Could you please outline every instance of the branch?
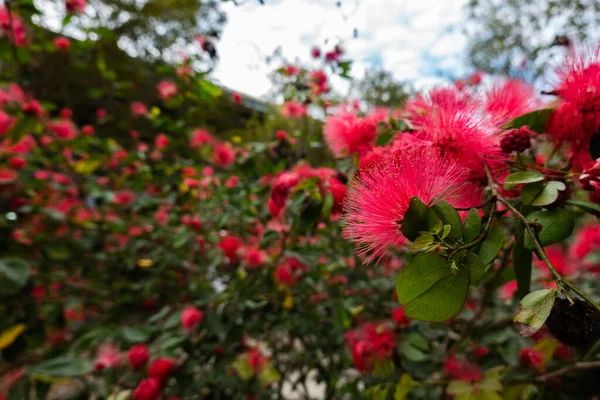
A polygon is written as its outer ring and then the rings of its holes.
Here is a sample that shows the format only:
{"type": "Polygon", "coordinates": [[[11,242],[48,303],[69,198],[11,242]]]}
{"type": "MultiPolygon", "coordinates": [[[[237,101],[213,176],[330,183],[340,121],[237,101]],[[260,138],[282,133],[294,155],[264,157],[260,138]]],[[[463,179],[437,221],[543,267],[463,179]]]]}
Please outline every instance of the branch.
{"type": "Polygon", "coordinates": [[[600,369],[600,361],[595,362],[578,362],[574,364],[560,369],[552,372],[541,375],[534,379],[538,382],[544,383],[548,381],[568,374],[572,372],[591,369],[600,369]]]}

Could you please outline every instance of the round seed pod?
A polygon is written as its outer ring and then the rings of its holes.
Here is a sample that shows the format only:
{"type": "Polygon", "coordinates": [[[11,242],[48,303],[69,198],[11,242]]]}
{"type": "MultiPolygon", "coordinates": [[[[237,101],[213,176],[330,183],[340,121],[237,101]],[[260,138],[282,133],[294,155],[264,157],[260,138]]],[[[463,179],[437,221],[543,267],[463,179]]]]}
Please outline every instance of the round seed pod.
{"type": "Polygon", "coordinates": [[[546,321],[546,325],[553,337],[565,344],[573,347],[586,348],[594,344],[600,337],[600,312],[584,300],[576,298],[572,305],[568,299],[557,297],[550,314],[546,321]]]}

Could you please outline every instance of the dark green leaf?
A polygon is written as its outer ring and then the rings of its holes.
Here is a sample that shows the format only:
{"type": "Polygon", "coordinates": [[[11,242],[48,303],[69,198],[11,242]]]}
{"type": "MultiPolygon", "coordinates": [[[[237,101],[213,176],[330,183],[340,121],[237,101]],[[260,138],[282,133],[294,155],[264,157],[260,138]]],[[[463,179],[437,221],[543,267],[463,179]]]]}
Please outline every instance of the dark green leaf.
{"type": "Polygon", "coordinates": [[[421,202],[417,197],[413,197],[410,202],[410,205],[404,216],[404,218],[401,222],[401,231],[406,238],[413,241],[420,235],[420,232],[426,232],[430,230],[430,228],[434,226],[438,219],[435,213],[431,209],[421,202]]]}
{"type": "Polygon", "coordinates": [[[455,239],[459,240],[463,238],[462,225],[462,221],[456,209],[444,201],[440,201],[431,207],[443,224],[451,226],[451,236],[455,239]]]}
{"type": "Polygon", "coordinates": [[[546,130],[548,119],[550,115],[554,108],[546,108],[544,109],[536,110],[526,114],[524,114],[514,119],[507,124],[505,128],[508,129],[516,129],[524,126],[528,126],[532,130],[538,133],[544,133],[546,130]]]}
{"type": "Polygon", "coordinates": [[[123,327],[121,331],[122,337],[127,341],[131,343],[139,343],[146,342],[150,338],[151,334],[150,330],[146,328],[140,327],[133,328],[127,327],[123,327]]]}
{"type": "Polygon", "coordinates": [[[484,242],[481,245],[479,249],[478,254],[482,262],[487,265],[493,262],[501,248],[504,242],[504,232],[502,227],[498,225],[493,225],[488,233],[488,235],[484,242]]]}
{"type": "Polygon", "coordinates": [[[394,132],[385,132],[383,133],[378,135],[377,139],[376,140],[376,145],[379,146],[385,146],[386,144],[392,140],[395,135],[394,132]]]}
{"type": "Polygon", "coordinates": [[[521,184],[525,184],[543,181],[545,177],[540,172],[534,171],[521,171],[510,174],[506,178],[504,184],[504,189],[508,190],[516,187],[521,184]]]}
{"type": "Polygon", "coordinates": [[[557,181],[552,181],[545,183],[537,183],[526,185],[523,189],[521,195],[522,200],[525,205],[540,206],[550,205],[556,201],[560,195],[559,191],[563,191],[567,188],[564,183],[557,181]]]}
{"type": "Polygon", "coordinates": [[[464,224],[463,233],[463,239],[466,244],[470,243],[480,234],[481,228],[481,219],[477,210],[473,208],[469,212],[464,224]]]}
{"type": "Polygon", "coordinates": [[[419,254],[406,266],[402,268],[396,279],[396,288],[398,300],[400,304],[406,304],[413,300],[430,288],[437,282],[446,277],[452,275],[452,271],[449,262],[444,258],[438,255],[432,254],[419,254]]]}
{"type": "MultiPolygon", "coordinates": [[[[553,210],[536,211],[527,215],[527,221],[541,224],[542,228],[538,235],[539,240],[543,246],[549,245],[563,240],[570,236],[574,228],[574,219],[572,213],[564,208],[559,207],[553,210]]],[[[524,238],[524,244],[525,248],[531,250],[535,249],[534,243],[529,234],[526,234],[524,238]]]]}
{"type": "Polygon", "coordinates": [[[517,330],[522,336],[529,337],[536,333],[543,325],[550,314],[556,297],[558,293],[556,289],[544,289],[535,291],[530,293],[521,300],[517,313],[514,318],[514,323],[517,330]]]}
{"type": "Polygon", "coordinates": [[[28,262],[19,258],[5,258],[0,260],[0,291],[13,292],[20,290],[27,282],[31,274],[31,268],[28,262]]]}
{"type": "Polygon", "coordinates": [[[532,268],[532,251],[525,248],[524,245],[524,232],[522,232],[516,238],[512,253],[513,257],[513,266],[517,283],[517,296],[522,299],[525,296],[530,292],[530,287],[532,268]]]}
{"type": "Polygon", "coordinates": [[[413,300],[405,306],[405,312],[408,317],[425,321],[436,322],[442,322],[454,317],[460,312],[467,296],[469,285],[469,271],[465,268],[461,268],[458,272],[442,279],[437,282],[422,294],[413,300]]]}
{"type": "Polygon", "coordinates": [[[37,365],[30,367],[28,371],[32,374],[36,374],[53,377],[75,377],[84,375],[90,373],[92,370],[92,363],[88,360],[87,360],[68,355],[45,361],[37,365]]]}
{"type": "Polygon", "coordinates": [[[589,213],[598,217],[600,217],[600,205],[595,203],[585,201],[571,200],[567,200],[567,202],[565,203],[578,207],[584,211],[589,213]]]}
{"type": "Polygon", "coordinates": [[[485,271],[485,265],[477,255],[473,253],[469,253],[460,261],[460,268],[465,268],[469,271],[470,279],[470,284],[478,284],[480,281],[485,271]]]}

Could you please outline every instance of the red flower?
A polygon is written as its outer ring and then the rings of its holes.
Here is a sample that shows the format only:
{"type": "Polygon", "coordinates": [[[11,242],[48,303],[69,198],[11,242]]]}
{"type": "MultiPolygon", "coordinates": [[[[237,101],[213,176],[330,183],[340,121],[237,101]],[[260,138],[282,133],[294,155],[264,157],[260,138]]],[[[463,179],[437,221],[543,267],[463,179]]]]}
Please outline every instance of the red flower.
{"type": "Polygon", "coordinates": [[[159,380],[152,378],[142,380],[133,393],[134,400],[157,400],[160,396],[160,385],[159,380]]]}
{"type": "Polygon", "coordinates": [[[164,358],[159,358],[153,362],[150,366],[148,370],[148,375],[152,378],[157,379],[161,384],[165,382],[168,377],[175,367],[174,361],[168,358],[162,357],[164,358]]]}
{"type": "Polygon", "coordinates": [[[10,159],[10,163],[12,167],[17,169],[21,169],[27,165],[27,160],[22,157],[13,157],[10,159]]]}
{"type": "Polygon", "coordinates": [[[169,145],[169,140],[166,135],[161,133],[162,134],[157,135],[155,139],[155,146],[157,150],[162,150],[169,145]]]}
{"type": "Polygon", "coordinates": [[[590,200],[596,203],[600,203],[600,158],[584,165],[583,169],[583,173],[580,177],[579,180],[584,190],[589,191],[590,193],[590,200]]]}
{"type": "Polygon", "coordinates": [[[489,350],[487,347],[478,345],[473,347],[473,355],[477,358],[481,358],[489,354],[489,350]]]}
{"type": "Polygon", "coordinates": [[[355,153],[364,154],[368,152],[373,148],[376,135],[376,124],[370,120],[366,120],[361,119],[351,112],[344,112],[336,116],[331,116],[327,118],[323,131],[325,140],[329,148],[335,157],[339,158],[351,155],[355,153]]]}
{"type": "Polygon", "coordinates": [[[236,92],[233,92],[232,96],[233,102],[237,104],[242,104],[243,102],[243,98],[240,93],[236,92]]]}
{"type": "Polygon", "coordinates": [[[203,129],[196,129],[192,131],[190,137],[189,144],[191,148],[197,148],[205,144],[208,144],[214,142],[214,138],[212,136],[207,130],[203,129]]]}
{"type": "Polygon", "coordinates": [[[267,257],[264,251],[260,250],[255,247],[249,247],[244,250],[245,266],[248,269],[255,269],[263,265],[267,261],[267,257]]]}
{"type": "Polygon", "coordinates": [[[225,187],[229,188],[233,188],[237,186],[238,185],[240,181],[239,177],[235,176],[230,176],[225,183],[225,187]]]}
{"type": "Polygon", "coordinates": [[[230,262],[238,262],[239,258],[237,253],[241,246],[241,242],[238,237],[234,236],[229,236],[222,239],[218,246],[218,247],[222,249],[224,255],[228,258],[230,262]]]}
{"type": "Polygon", "coordinates": [[[290,265],[286,263],[277,267],[275,270],[274,277],[277,282],[282,285],[290,287],[296,285],[296,278],[290,265]]]}
{"type": "Polygon", "coordinates": [[[394,336],[388,325],[377,323],[366,323],[357,330],[346,333],[345,337],[347,344],[351,347],[355,366],[360,372],[370,371],[376,363],[390,358],[393,351],[395,340],[394,336]]]}
{"type": "Polygon", "coordinates": [[[181,315],[181,324],[186,330],[190,331],[196,328],[202,321],[204,316],[203,312],[199,310],[193,306],[187,306],[183,311],[181,315]]]}
{"type": "Polygon", "coordinates": [[[177,86],[173,81],[167,80],[163,80],[157,84],[157,89],[159,97],[163,100],[167,100],[177,95],[178,90],[177,86]]]}
{"type": "Polygon", "coordinates": [[[122,355],[117,347],[111,344],[107,343],[99,347],[95,363],[95,370],[99,371],[110,368],[114,368],[120,366],[122,361],[122,355]]]}
{"type": "Polygon", "coordinates": [[[71,120],[62,119],[60,120],[53,121],[49,123],[49,128],[57,138],[67,140],[71,140],[78,136],[78,132],[76,127],[71,120]]]}
{"type": "Polygon", "coordinates": [[[93,126],[89,125],[86,125],[82,127],[82,133],[87,136],[91,136],[95,133],[95,129],[93,126]]]}
{"type": "Polygon", "coordinates": [[[321,50],[317,47],[313,47],[311,50],[311,56],[314,58],[319,58],[321,54],[321,50]]]}
{"type": "Polygon", "coordinates": [[[574,166],[578,168],[590,160],[589,151],[590,138],[600,130],[600,84],[600,43],[588,48],[571,49],[564,63],[557,71],[559,78],[552,91],[563,101],[549,117],[547,131],[553,141],[559,146],[569,144],[574,156],[574,166]]]}
{"type": "Polygon", "coordinates": [[[431,151],[420,149],[413,150],[404,149],[388,157],[372,168],[361,172],[353,181],[349,189],[344,206],[346,217],[346,224],[343,235],[358,245],[357,254],[367,261],[380,260],[390,249],[403,245],[405,239],[400,229],[401,223],[412,197],[418,197],[424,204],[432,204],[440,200],[444,200],[453,203],[459,200],[458,181],[464,171],[453,162],[431,151]]]}
{"type": "Polygon", "coordinates": [[[81,13],[85,12],[86,0],[66,0],[65,3],[66,8],[68,13],[81,13]]]}
{"type": "Polygon", "coordinates": [[[281,111],[283,116],[287,118],[300,117],[307,115],[307,110],[305,106],[301,104],[294,100],[289,100],[282,105],[281,111]]]}
{"type": "Polygon", "coordinates": [[[235,160],[235,154],[230,144],[226,143],[227,144],[219,144],[215,146],[214,155],[214,161],[216,165],[223,167],[227,167],[231,165],[235,160]]]}
{"type": "Polygon", "coordinates": [[[544,369],[543,354],[538,351],[534,349],[522,349],[520,354],[520,358],[522,365],[529,366],[533,367],[539,371],[543,371],[544,369]]]}
{"type": "Polygon", "coordinates": [[[403,305],[399,307],[395,308],[392,313],[392,318],[398,327],[408,327],[410,324],[410,320],[405,314],[403,305]]]}
{"type": "Polygon", "coordinates": [[[139,101],[135,101],[130,104],[130,110],[133,115],[137,117],[138,116],[144,116],[148,114],[148,110],[146,105],[143,102],[139,101]]]}
{"type": "Polygon", "coordinates": [[[516,79],[508,79],[496,84],[486,93],[485,106],[486,111],[497,116],[501,123],[507,122],[515,118],[520,115],[533,111],[541,106],[541,101],[537,98],[535,88],[527,83],[516,79]]]}
{"type": "Polygon", "coordinates": [[[131,204],[136,199],[136,195],[130,190],[121,190],[123,191],[116,192],[114,195],[113,202],[116,204],[125,206],[131,204]]]}
{"type": "Polygon", "coordinates": [[[148,362],[149,358],[149,352],[147,346],[143,344],[139,344],[132,347],[128,352],[128,358],[131,365],[132,369],[136,370],[142,367],[148,362]]]}
{"type": "Polygon", "coordinates": [[[255,373],[256,374],[260,373],[265,366],[267,361],[266,357],[259,351],[255,349],[250,349],[246,351],[248,364],[250,365],[255,373]]]}
{"type": "Polygon", "coordinates": [[[56,49],[62,52],[68,52],[69,49],[71,44],[70,43],[69,39],[63,36],[60,36],[54,40],[54,45],[56,49]]]}
{"type": "Polygon", "coordinates": [[[457,380],[472,382],[481,380],[482,378],[481,372],[478,366],[470,363],[466,361],[457,359],[454,355],[449,355],[451,356],[444,361],[444,372],[450,379],[457,380]]]}

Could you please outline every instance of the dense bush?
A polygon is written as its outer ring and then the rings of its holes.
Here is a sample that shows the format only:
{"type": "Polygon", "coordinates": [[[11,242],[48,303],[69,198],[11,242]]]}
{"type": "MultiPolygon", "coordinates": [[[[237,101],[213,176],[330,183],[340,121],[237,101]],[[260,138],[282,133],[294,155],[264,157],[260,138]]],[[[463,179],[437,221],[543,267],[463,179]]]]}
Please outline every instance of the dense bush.
{"type": "MultiPolygon", "coordinates": [[[[326,52],[312,51],[320,69],[283,65],[278,72],[285,102],[278,111],[255,120],[227,138],[198,125],[196,109],[201,102],[229,101],[231,110],[244,105],[243,96],[225,94],[192,67],[194,60],[211,56],[204,37],[196,42],[205,52],[174,66],[156,65],[151,98],[129,98],[136,93],[102,57],[103,40],[76,41],[50,35],[32,23],[31,16],[40,13],[29,1],[9,1],[0,9],[2,88],[0,92],[0,244],[0,395],[9,399],[48,398],[174,399],[179,398],[334,398],[585,399],[598,395],[600,320],[598,273],[600,265],[600,169],[599,162],[600,100],[600,48],[575,49],[558,72],[551,103],[544,104],[528,84],[507,79],[482,89],[480,75],[411,99],[402,109],[361,110],[361,102],[339,103],[327,86],[332,75],[348,76],[351,65],[339,45],[326,52]],[[99,109],[49,102],[56,98],[27,73],[42,70],[51,53],[100,76],[99,109]],[[317,108],[327,116],[323,125],[308,115],[317,108]],[[77,64],[78,57],[97,61],[77,64]]],[[[84,0],[67,0],[65,25],[74,24],[86,10],[84,0]]],[[[87,33],[111,35],[100,27],[87,33]]]]}

